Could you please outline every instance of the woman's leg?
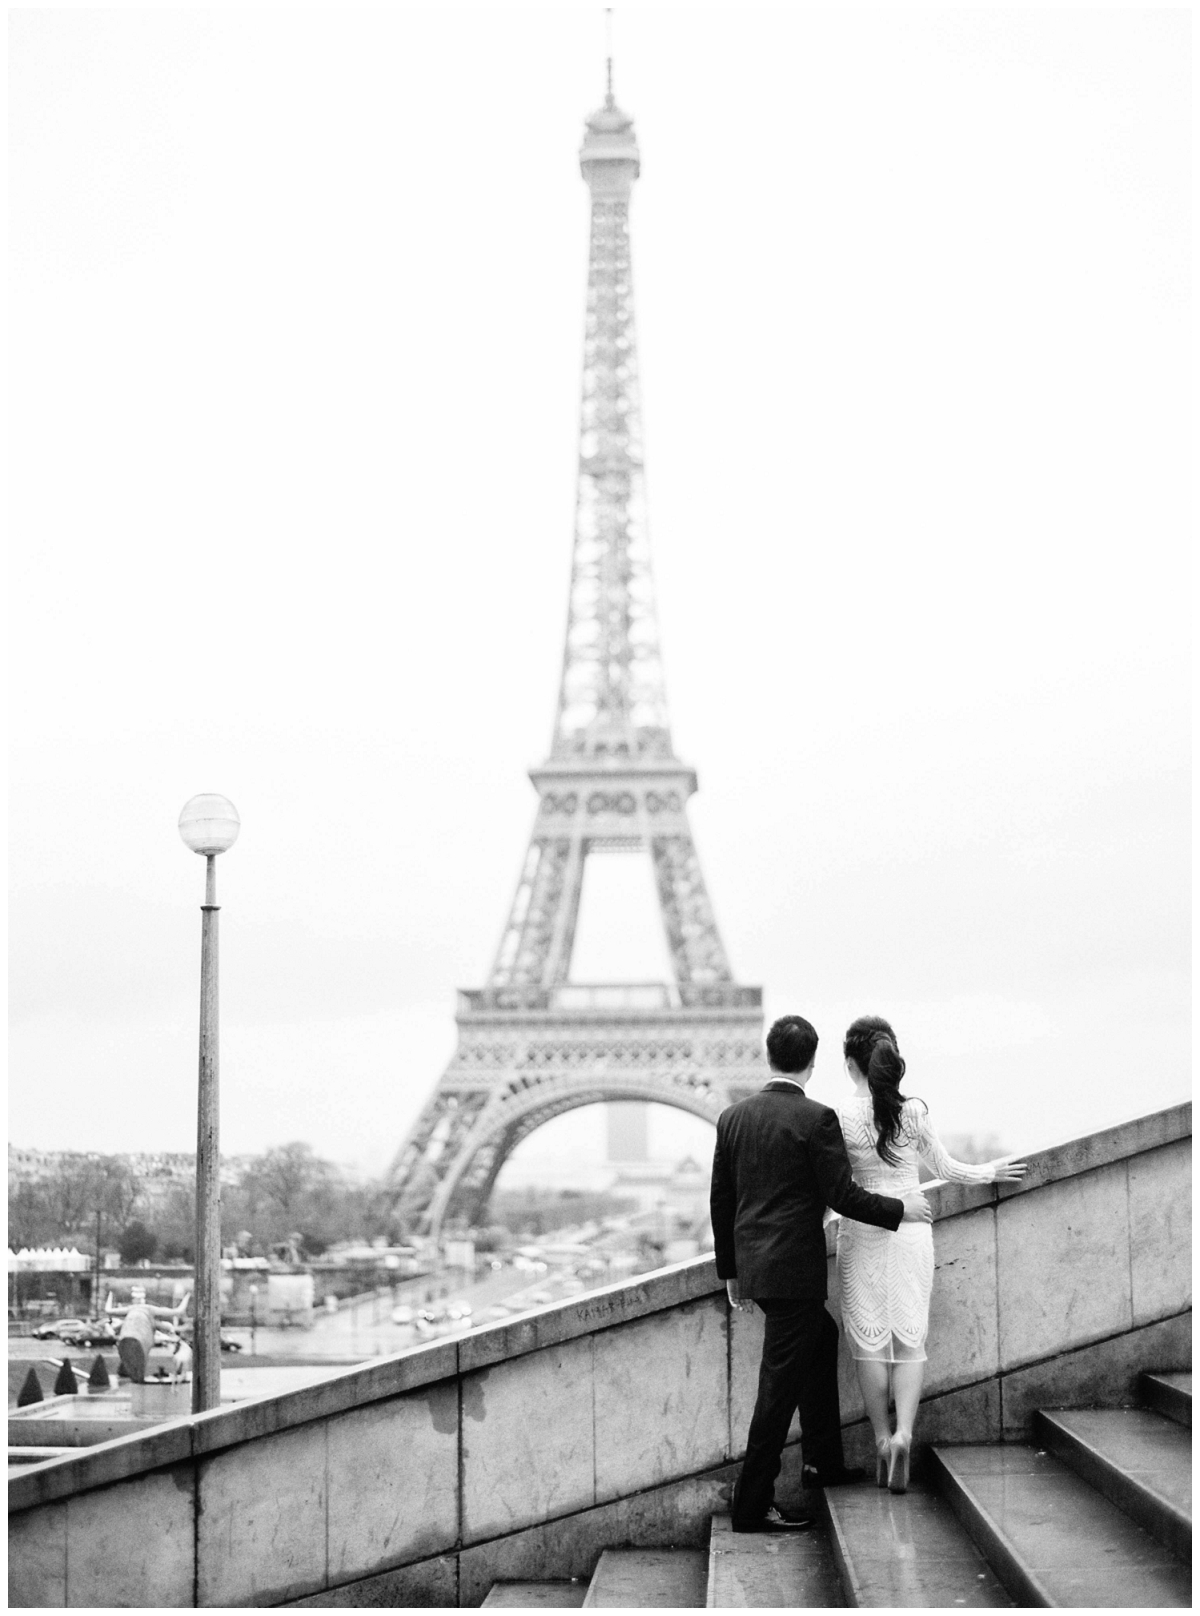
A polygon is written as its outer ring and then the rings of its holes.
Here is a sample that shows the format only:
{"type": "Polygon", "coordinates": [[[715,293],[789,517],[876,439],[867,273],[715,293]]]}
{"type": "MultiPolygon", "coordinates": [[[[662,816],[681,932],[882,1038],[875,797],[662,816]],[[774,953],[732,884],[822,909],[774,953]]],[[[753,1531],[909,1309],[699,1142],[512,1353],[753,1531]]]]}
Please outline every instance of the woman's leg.
{"type": "Polygon", "coordinates": [[[926,1360],[899,1362],[893,1365],[893,1392],[896,1409],[896,1435],[910,1441],[920,1401],[926,1360]]]}
{"type": "Polygon", "coordinates": [[[889,1390],[888,1379],[890,1366],[887,1361],[856,1359],[855,1365],[866,1408],[873,1430],[877,1446],[887,1443],[891,1434],[889,1416],[889,1390]]]}

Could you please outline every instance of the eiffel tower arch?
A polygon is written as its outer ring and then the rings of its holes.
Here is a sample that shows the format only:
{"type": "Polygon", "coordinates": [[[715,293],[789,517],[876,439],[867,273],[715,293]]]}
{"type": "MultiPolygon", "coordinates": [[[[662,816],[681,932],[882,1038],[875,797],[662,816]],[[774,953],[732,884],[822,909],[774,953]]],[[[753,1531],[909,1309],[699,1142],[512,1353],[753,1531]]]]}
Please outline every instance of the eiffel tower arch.
{"type": "Polygon", "coordinates": [[[632,121],[613,101],[610,60],[606,104],[586,121],[579,162],[592,199],[575,532],[565,649],[550,757],[529,774],[539,797],[533,831],[487,986],[458,993],[458,1048],[392,1166],[391,1181],[397,1204],[435,1235],[448,1216],[480,1221],[501,1166],[521,1141],[552,1118],[585,1104],[621,1100],[660,1102],[714,1122],[722,1109],[763,1082],[761,988],[736,984],[715,920],[690,828],[686,804],[698,787],[694,770],[675,756],[670,733],[646,530],[644,471],[630,251],[629,202],[641,164],[632,121]],[[665,983],[577,984],[569,976],[585,863],[592,854],[648,851],[674,979],[665,983]]]}

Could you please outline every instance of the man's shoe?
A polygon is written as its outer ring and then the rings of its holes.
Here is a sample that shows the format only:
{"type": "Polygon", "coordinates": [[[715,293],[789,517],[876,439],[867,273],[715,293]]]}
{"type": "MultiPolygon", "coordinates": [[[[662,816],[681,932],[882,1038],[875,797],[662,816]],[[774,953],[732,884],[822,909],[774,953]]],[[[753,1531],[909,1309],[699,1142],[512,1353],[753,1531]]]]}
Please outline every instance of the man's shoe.
{"type": "Polygon", "coordinates": [[[765,1515],[757,1520],[743,1524],[734,1523],[732,1528],[733,1532],[750,1533],[791,1533],[801,1531],[815,1524],[815,1518],[809,1515],[791,1511],[785,1511],[773,1506],[765,1515]]]}
{"type": "Polygon", "coordinates": [[[855,1484],[864,1481],[866,1474],[865,1468],[860,1467],[842,1467],[836,1470],[820,1470],[805,1464],[802,1469],[801,1485],[806,1489],[814,1489],[855,1484]]]}

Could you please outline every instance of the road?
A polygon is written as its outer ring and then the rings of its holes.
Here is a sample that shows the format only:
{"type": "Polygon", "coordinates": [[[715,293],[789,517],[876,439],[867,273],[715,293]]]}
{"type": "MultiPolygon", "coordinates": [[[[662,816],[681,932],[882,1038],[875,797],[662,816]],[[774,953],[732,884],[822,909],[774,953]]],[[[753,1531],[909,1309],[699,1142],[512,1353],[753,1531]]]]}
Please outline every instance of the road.
{"type": "MultiPolygon", "coordinates": [[[[552,1274],[536,1276],[507,1267],[464,1285],[460,1277],[447,1272],[400,1283],[396,1288],[396,1300],[388,1293],[369,1295],[352,1303],[344,1302],[335,1315],[318,1309],[312,1329],[257,1327],[253,1343],[256,1354],[274,1360],[327,1360],[348,1363],[393,1353],[422,1344],[411,1326],[393,1325],[390,1314],[398,1302],[418,1309],[426,1305],[426,1297],[432,1292],[433,1305],[455,1301],[470,1302],[475,1323],[488,1307],[526,1291],[544,1289],[556,1300],[562,1294],[560,1278],[552,1274]]],[[[242,1342],[247,1351],[252,1346],[250,1328],[225,1326],[225,1333],[242,1342]]]]}

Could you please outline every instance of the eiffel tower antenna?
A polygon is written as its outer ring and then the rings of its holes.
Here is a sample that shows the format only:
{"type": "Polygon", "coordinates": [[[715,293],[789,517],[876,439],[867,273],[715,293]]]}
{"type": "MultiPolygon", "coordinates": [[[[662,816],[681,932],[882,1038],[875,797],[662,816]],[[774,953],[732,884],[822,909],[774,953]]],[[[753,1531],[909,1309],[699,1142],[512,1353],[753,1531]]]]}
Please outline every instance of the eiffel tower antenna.
{"type": "Polygon", "coordinates": [[[590,238],[573,555],[562,671],[549,757],[529,774],[540,800],[511,908],[485,987],[459,993],[458,1048],[393,1164],[391,1181],[398,1213],[435,1236],[447,1218],[479,1221],[503,1162],[529,1133],[565,1111],[602,1101],[659,1101],[714,1122],[724,1106],[762,1084],[762,989],[735,984],[710,903],[688,822],[687,801],[697,788],[695,771],[675,755],[669,723],[649,553],[629,224],[630,199],[641,165],[633,121],[612,98],[610,36],[606,104],[586,120],[579,165],[590,192],[590,238]],[[594,853],[648,850],[674,979],[666,983],[576,984],[569,977],[585,862],[594,853]]]}
{"type": "Polygon", "coordinates": [[[606,109],[611,109],[615,104],[613,90],[613,13],[611,7],[605,9],[606,45],[606,98],[605,105],[606,109]]]}

